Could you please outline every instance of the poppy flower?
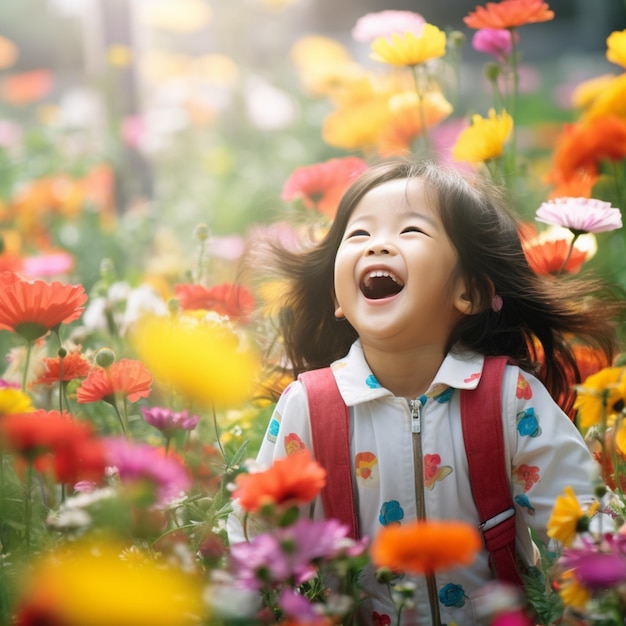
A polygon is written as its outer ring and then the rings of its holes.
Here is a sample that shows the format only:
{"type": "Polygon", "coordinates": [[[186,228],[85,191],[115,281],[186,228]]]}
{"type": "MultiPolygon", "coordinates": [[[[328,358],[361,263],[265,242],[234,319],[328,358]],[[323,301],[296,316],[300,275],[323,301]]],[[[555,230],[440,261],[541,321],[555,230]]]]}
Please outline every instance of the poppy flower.
{"type": "Polygon", "coordinates": [[[5,447],[21,455],[28,460],[32,460],[40,455],[64,445],[69,441],[76,439],[82,439],[91,436],[92,428],[88,423],[75,421],[69,413],[40,409],[30,413],[6,415],[0,420],[0,437],[5,447]]]}
{"type": "Polygon", "coordinates": [[[97,483],[103,478],[108,461],[104,442],[100,439],[93,436],[86,436],[68,440],[55,447],[52,469],[58,482],[72,485],[82,481],[88,481],[97,483]]]}
{"type": "Polygon", "coordinates": [[[341,157],[304,167],[296,168],[284,184],[281,194],[282,199],[287,201],[301,199],[307,208],[315,209],[332,219],[336,212],[342,195],[351,182],[368,167],[365,161],[357,157],[341,157]]]}
{"type": "Polygon", "coordinates": [[[151,394],[152,377],[145,365],[140,361],[128,359],[122,359],[105,368],[97,366],[90,371],[86,378],[77,389],[77,402],[86,403],[101,401],[112,403],[120,396],[133,403],[142,398],[146,398],[151,394]]]}
{"type": "Polygon", "coordinates": [[[499,115],[492,107],[488,112],[488,117],[484,118],[477,114],[473,115],[471,125],[461,131],[452,150],[452,155],[455,160],[473,163],[482,163],[501,156],[504,151],[504,145],[513,128],[513,118],[503,109],[499,115]]]}
{"type": "Polygon", "coordinates": [[[52,90],[54,83],[54,77],[53,73],[45,69],[40,69],[11,75],[4,78],[0,84],[0,99],[1,99],[15,106],[27,105],[41,100],[47,96],[52,90]]]}
{"type": "Polygon", "coordinates": [[[78,348],[68,352],[64,358],[60,356],[42,359],[42,370],[34,381],[32,385],[50,385],[60,382],[67,382],[76,379],[86,377],[92,368],[91,364],[83,355],[78,348]]]}
{"type": "Polygon", "coordinates": [[[537,237],[522,240],[522,245],[527,261],[534,273],[541,276],[567,274],[577,274],[591,255],[589,250],[584,247],[584,242],[577,240],[572,249],[570,237],[563,236],[559,237],[537,237]]]}
{"type": "Polygon", "coordinates": [[[359,18],[356,23],[351,33],[354,40],[361,43],[370,43],[378,37],[389,37],[394,33],[412,32],[414,35],[419,36],[426,21],[420,14],[411,11],[397,10],[385,10],[377,12],[369,13],[359,18]]]}
{"type": "Polygon", "coordinates": [[[254,309],[255,300],[250,291],[243,286],[225,283],[210,287],[205,287],[201,285],[184,283],[175,286],[175,294],[183,310],[207,310],[214,311],[220,315],[226,316],[234,320],[245,322],[249,320],[249,316],[254,309]]]}
{"type": "Polygon", "coordinates": [[[390,37],[378,37],[371,44],[371,59],[398,67],[419,65],[429,60],[444,56],[446,51],[446,33],[434,25],[425,23],[419,35],[409,31],[405,31],[401,33],[394,32],[390,37]]]}
{"type": "Polygon", "coordinates": [[[0,328],[19,334],[28,341],[34,341],[52,330],[57,330],[61,324],[72,322],[79,318],[83,311],[87,296],[82,285],[70,285],[57,282],[48,283],[41,280],[29,281],[23,280],[16,274],[6,272],[0,275],[0,287],[2,291],[2,298],[0,302],[0,328]]]}
{"type": "Polygon", "coordinates": [[[570,546],[574,540],[578,532],[583,529],[586,520],[593,516],[599,507],[599,503],[595,501],[585,510],[580,504],[571,486],[566,486],[563,493],[556,498],[552,512],[548,521],[547,532],[549,537],[558,541],[566,547],[570,546]]]}
{"type": "Polygon", "coordinates": [[[236,479],[236,488],[232,496],[238,499],[241,506],[245,511],[255,512],[268,505],[303,504],[312,501],[318,494],[324,486],[326,481],[326,471],[311,456],[309,450],[301,450],[283,459],[276,460],[269,469],[265,471],[238,475],[236,479]]]}
{"type": "Polygon", "coordinates": [[[596,233],[614,230],[622,227],[622,219],[620,210],[612,207],[610,203],[595,199],[583,198],[558,198],[542,203],[536,212],[536,220],[545,223],[565,227],[575,234],[586,233],[596,233]]]}
{"type": "Polygon", "coordinates": [[[462,20],[470,28],[479,29],[483,28],[508,29],[523,26],[527,24],[548,21],[554,19],[554,12],[550,10],[548,4],[540,0],[504,0],[498,3],[487,2],[486,7],[479,6],[462,20]]]}
{"type": "Polygon", "coordinates": [[[391,525],[381,528],[370,549],[371,558],[377,567],[386,567],[394,571],[403,571],[413,574],[430,574],[453,567],[466,566],[472,563],[477,553],[482,548],[482,540],[476,528],[469,524],[461,522],[441,521],[437,522],[420,520],[404,525],[391,525]]]}

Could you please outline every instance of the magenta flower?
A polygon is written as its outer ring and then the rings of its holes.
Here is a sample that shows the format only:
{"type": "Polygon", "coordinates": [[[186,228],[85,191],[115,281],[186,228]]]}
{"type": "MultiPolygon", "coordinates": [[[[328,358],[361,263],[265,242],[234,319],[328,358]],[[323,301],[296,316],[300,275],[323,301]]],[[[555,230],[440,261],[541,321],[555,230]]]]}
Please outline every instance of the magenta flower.
{"type": "Polygon", "coordinates": [[[155,495],[155,505],[165,505],[182,494],[191,484],[190,478],[184,466],[174,457],[166,457],[162,451],[147,444],[134,443],[122,438],[111,438],[105,441],[107,452],[108,464],[117,468],[121,484],[143,482],[154,489],[155,495]]]}
{"type": "Polygon", "coordinates": [[[511,55],[513,39],[511,31],[507,29],[482,28],[475,32],[472,39],[472,47],[479,52],[490,54],[500,61],[511,55]]]}
{"type": "Polygon", "coordinates": [[[613,208],[609,202],[586,198],[561,197],[543,203],[536,212],[536,220],[545,223],[565,227],[577,235],[584,233],[596,233],[614,230],[622,227],[622,217],[619,209],[613,208]]]}
{"type": "Polygon", "coordinates": [[[314,606],[308,598],[292,589],[286,587],[280,594],[278,603],[284,614],[287,618],[291,618],[302,624],[306,624],[310,626],[317,624],[321,626],[328,623],[328,620],[323,617],[320,613],[316,611],[314,606]]]}
{"type": "Polygon", "coordinates": [[[189,411],[174,412],[169,409],[161,407],[155,407],[149,408],[145,407],[141,407],[142,413],[146,422],[158,429],[167,437],[171,437],[176,430],[194,430],[199,421],[199,417],[194,415],[189,415],[189,411]]]}
{"type": "Polygon", "coordinates": [[[600,552],[595,545],[590,543],[579,549],[571,549],[564,552],[561,562],[566,568],[575,570],[575,576],[578,582],[591,591],[604,589],[620,585],[626,582],[626,556],[618,552],[600,552]]]}
{"type": "Polygon", "coordinates": [[[391,10],[384,10],[384,11],[369,13],[358,19],[352,31],[352,36],[355,41],[368,44],[380,37],[391,37],[392,34],[410,32],[417,36],[421,35],[422,30],[425,20],[422,16],[414,12],[409,11],[391,10]]]}

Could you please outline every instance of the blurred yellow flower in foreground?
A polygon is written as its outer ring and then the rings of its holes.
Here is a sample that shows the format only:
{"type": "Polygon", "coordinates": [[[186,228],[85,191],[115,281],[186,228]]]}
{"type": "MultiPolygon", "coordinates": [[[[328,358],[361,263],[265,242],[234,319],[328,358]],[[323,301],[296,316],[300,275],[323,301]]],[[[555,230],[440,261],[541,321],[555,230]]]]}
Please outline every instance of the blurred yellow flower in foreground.
{"type": "Polygon", "coordinates": [[[576,386],[577,395],[574,406],[578,411],[579,428],[585,429],[598,424],[616,413],[620,412],[626,401],[626,379],[624,367],[609,367],[602,370],[586,378],[582,384],[576,386]]]}
{"type": "Polygon", "coordinates": [[[591,592],[578,582],[574,570],[569,570],[564,573],[559,582],[559,594],[563,602],[566,606],[576,608],[584,611],[591,597],[591,592]]]}
{"type": "Polygon", "coordinates": [[[259,363],[256,355],[250,348],[241,348],[238,336],[226,327],[219,324],[193,320],[188,316],[181,318],[169,318],[147,317],[142,319],[131,334],[131,340],[139,355],[153,375],[156,382],[173,389],[191,401],[204,406],[233,406],[249,400],[258,374],[259,363]]]}
{"type": "Polygon", "coordinates": [[[201,597],[202,588],[198,579],[177,569],[159,564],[146,555],[146,559],[133,559],[131,563],[122,558],[123,547],[114,542],[101,542],[94,544],[84,541],[57,550],[39,559],[23,582],[22,600],[18,604],[18,623],[53,623],[62,626],[109,626],[116,624],[127,626],[182,626],[201,623],[204,609],[201,597]]]}
{"type": "Polygon", "coordinates": [[[5,387],[0,389],[0,417],[5,415],[25,413],[30,412],[34,410],[30,397],[21,390],[10,387],[5,387]]]}
{"type": "Polygon", "coordinates": [[[586,512],[581,506],[571,486],[566,486],[563,494],[557,497],[550,517],[548,523],[548,536],[560,542],[566,547],[572,544],[576,536],[585,526],[584,522],[593,516],[599,507],[598,501],[592,503],[586,512]]]}
{"type": "Polygon", "coordinates": [[[432,59],[444,56],[446,51],[446,33],[435,26],[427,23],[423,27],[421,34],[417,36],[409,31],[402,33],[393,33],[391,37],[378,37],[371,44],[372,53],[369,58],[396,66],[411,66],[420,64],[432,59]]]}
{"type": "Polygon", "coordinates": [[[606,40],[607,46],[607,51],[606,56],[608,61],[618,64],[625,68],[626,68],[626,30],[612,32],[606,40]]]}
{"type": "Polygon", "coordinates": [[[488,117],[484,118],[477,114],[472,117],[472,123],[461,132],[453,149],[452,154],[455,160],[476,163],[485,162],[503,155],[504,145],[513,128],[513,118],[503,109],[499,116],[492,107],[488,113],[488,117]]]}

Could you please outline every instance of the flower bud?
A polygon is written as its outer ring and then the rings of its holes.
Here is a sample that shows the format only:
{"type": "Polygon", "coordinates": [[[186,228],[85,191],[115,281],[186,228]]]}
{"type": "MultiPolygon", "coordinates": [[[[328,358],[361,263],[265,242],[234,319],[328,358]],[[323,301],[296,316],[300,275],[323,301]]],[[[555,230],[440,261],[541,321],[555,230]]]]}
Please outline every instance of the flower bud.
{"type": "Polygon", "coordinates": [[[465,42],[466,38],[465,34],[463,32],[456,30],[452,30],[448,35],[448,40],[451,46],[452,47],[456,47],[460,48],[465,42]]]}
{"type": "Polygon", "coordinates": [[[60,347],[57,354],[61,358],[65,358],[67,355],[67,351],[65,348],[61,347],[60,347]]]}
{"type": "Polygon", "coordinates": [[[195,229],[194,234],[195,239],[202,242],[207,240],[210,235],[210,230],[206,224],[198,224],[195,229]]]}
{"type": "Polygon", "coordinates": [[[101,348],[96,354],[95,360],[97,365],[105,368],[110,366],[114,363],[116,358],[115,353],[111,349],[107,348],[101,348]]]}
{"type": "Polygon", "coordinates": [[[485,75],[487,79],[491,82],[497,81],[501,71],[500,66],[496,63],[489,63],[485,65],[485,75]]]}

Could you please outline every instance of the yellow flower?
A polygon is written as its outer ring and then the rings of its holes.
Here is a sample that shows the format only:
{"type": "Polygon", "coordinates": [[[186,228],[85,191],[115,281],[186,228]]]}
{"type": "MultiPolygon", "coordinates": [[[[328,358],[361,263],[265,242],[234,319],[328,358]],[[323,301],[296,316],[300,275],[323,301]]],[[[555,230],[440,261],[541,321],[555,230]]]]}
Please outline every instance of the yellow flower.
{"type": "Polygon", "coordinates": [[[225,326],[200,320],[193,320],[192,316],[186,315],[179,319],[146,317],[137,324],[131,339],[140,357],[153,375],[156,382],[173,389],[191,401],[204,406],[233,406],[250,399],[253,384],[258,374],[258,359],[252,350],[241,347],[239,337],[225,326]]]}
{"type": "Polygon", "coordinates": [[[513,128],[513,118],[503,109],[499,116],[492,107],[488,112],[488,117],[484,118],[477,114],[472,117],[472,124],[461,132],[452,151],[453,158],[458,161],[464,161],[472,163],[481,163],[502,156],[504,149],[504,144],[508,138],[513,128]]]}
{"type": "Polygon", "coordinates": [[[559,594],[565,606],[575,608],[583,611],[591,597],[590,591],[579,583],[575,576],[574,570],[568,570],[560,577],[559,594]]]}
{"type": "Polygon", "coordinates": [[[602,370],[586,378],[583,384],[576,387],[577,395],[574,406],[578,411],[579,426],[584,429],[601,423],[605,417],[608,418],[621,410],[622,406],[626,401],[626,376],[624,376],[624,367],[609,367],[602,370]]]}
{"type": "Polygon", "coordinates": [[[566,547],[572,543],[579,529],[581,520],[586,517],[590,518],[597,510],[599,505],[598,501],[591,504],[587,512],[581,507],[571,486],[567,486],[564,490],[564,494],[557,497],[550,517],[548,523],[548,536],[560,542],[566,547]]]}
{"type": "Polygon", "coordinates": [[[130,65],[132,60],[132,51],[130,47],[120,44],[115,44],[108,47],[107,52],[107,59],[109,64],[115,67],[126,67],[130,65]]]}
{"type": "Polygon", "coordinates": [[[606,56],[609,61],[618,64],[625,68],[626,68],[626,30],[621,31],[615,31],[609,35],[606,42],[607,44],[607,51],[606,56]]]}
{"type": "Polygon", "coordinates": [[[585,119],[594,119],[613,116],[626,120],[626,72],[607,82],[588,109],[585,115],[585,119]]]}
{"type": "Polygon", "coordinates": [[[402,34],[394,33],[390,37],[379,37],[372,41],[370,58],[374,60],[397,66],[412,66],[420,64],[432,59],[444,56],[446,49],[446,34],[437,27],[428,23],[423,26],[422,33],[418,36],[408,31],[402,34]]]}
{"type": "Polygon", "coordinates": [[[29,396],[20,390],[9,387],[0,389],[0,416],[32,412],[34,409],[29,396]]]}
{"type": "Polygon", "coordinates": [[[123,558],[123,547],[111,541],[102,541],[95,544],[84,541],[55,551],[39,559],[23,584],[23,597],[18,606],[18,614],[22,611],[26,614],[44,614],[49,621],[67,626],[109,626],[114,623],[129,626],[184,626],[203,622],[202,587],[198,579],[172,567],[156,563],[147,553],[143,559],[134,558],[130,564],[123,558]]]}
{"type": "Polygon", "coordinates": [[[571,101],[573,106],[580,109],[588,109],[609,84],[614,80],[615,76],[612,74],[604,74],[582,82],[576,86],[571,97],[571,101]]]}

